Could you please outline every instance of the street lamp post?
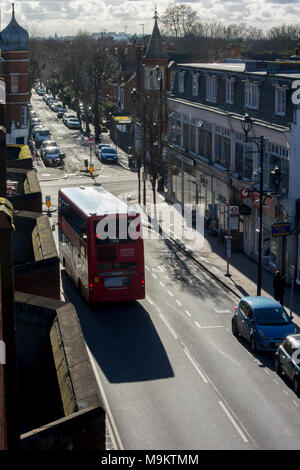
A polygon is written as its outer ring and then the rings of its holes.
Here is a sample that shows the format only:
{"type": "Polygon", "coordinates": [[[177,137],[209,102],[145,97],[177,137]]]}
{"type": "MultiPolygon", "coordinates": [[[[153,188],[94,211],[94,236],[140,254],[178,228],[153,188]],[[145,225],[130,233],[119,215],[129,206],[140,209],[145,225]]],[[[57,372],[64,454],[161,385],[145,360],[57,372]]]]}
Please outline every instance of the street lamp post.
{"type": "Polygon", "coordinates": [[[163,191],[164,187],[164,171],[162,162],[163,156],[163,118],[162,99],[163,83],[163,79],[162,72],[159,66],[157,65],[155,69],[159,86],[159,159],[159,163],[162,170],[161,179],[160,177],[159,185],[159,189],[163,191]]]}
{"type": "Polygon", "coordinates": [[[264,195],[263,190],[263,160],[265,148],[265,139],[263,135],[257,138],[253,137],[249,138],[248,135],[252,128],[253,124],[252,120],[248,114],[245,114],[244,119],[241,123],[242,128],[245,134],[245,138],[246,142],[250,142],[255,144],[258,150],[259,156],[259,227],[258,260],[257,283],[257,296],[261,296],[262,278],[262,239],[263,217],[263,199],[264,195]]]}
{"type": "MultiPolygon", "coordinates": [[[[138,203],[141,204],[141,162],[140,155],[136,155],[135,141],[134,143],[134,152],[135,160],[137,165],[138,183],[138,203]]],[[[132,88],[134,89],[131,92],[131,98],[134,105],[134,107],[138,96],[138,92],[136,88],[132,88]]],[[[134,122],[134,137],[135,135],[135,120],[134,122]]],[[[145,206],[145,202],[144,200],[144,204],[145,206]]],[[[145,181],[144,184],[145,186],[145,181]]]]}

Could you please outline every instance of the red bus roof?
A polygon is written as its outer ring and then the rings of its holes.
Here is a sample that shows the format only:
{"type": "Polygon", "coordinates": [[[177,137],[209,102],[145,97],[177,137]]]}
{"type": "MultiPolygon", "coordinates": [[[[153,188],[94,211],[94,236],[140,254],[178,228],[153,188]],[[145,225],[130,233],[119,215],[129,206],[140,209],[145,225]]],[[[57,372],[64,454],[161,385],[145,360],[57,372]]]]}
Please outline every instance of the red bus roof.
{"type": "Polygon", "coordinates": [[[87,217],[94,216],[100,216],[108,214],[114,214],[121,213],[125,214],[133,212],[124,202],[117,198],[108,191],[101,187],[89,187],[80,186],[76,187],[61,188],[59,191],[60,195],[65,196],[87,217]]]}

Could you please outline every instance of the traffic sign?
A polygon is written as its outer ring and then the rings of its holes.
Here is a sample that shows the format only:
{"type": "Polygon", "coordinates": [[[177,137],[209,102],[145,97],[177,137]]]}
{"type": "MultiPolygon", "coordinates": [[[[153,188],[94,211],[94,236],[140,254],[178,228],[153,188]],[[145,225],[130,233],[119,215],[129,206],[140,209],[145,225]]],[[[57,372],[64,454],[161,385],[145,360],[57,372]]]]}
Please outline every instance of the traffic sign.
{"type": "Polygon", "coordinates": [[[229,206],[229,215],[238,215],[239,213],[239,206],[229,206]]]}
{"type": "Polygon", "coordinates": [[[240,189],[240,198],[242,199],[249,198],[250,196],[250,190],[248,189],[240,189]]]}
{"type": "Polygon", "coordinates": [[[45,201],[46,205],[48,208],[49,209],[51,205],[51,195],[50,197],[49,195],[45,197],[45,201]]]}
{"type": "Polygon", "coordinates": [[[88,146],[93,146],[95,143],[95,139],[93,137],[89,137],[88,140],[88,146]]]}

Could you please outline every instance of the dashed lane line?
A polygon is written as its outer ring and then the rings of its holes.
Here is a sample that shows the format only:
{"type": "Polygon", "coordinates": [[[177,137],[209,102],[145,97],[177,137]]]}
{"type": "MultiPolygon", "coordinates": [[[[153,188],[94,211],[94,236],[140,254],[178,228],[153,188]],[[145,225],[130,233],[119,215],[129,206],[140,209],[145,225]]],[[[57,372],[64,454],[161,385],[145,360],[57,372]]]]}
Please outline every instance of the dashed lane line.
{"type": "Polygon", "coordinates": [[[184,347],[184,351],[186,355],[192,364],[193,365],[200,376],[205,383],[208,384],[208,381],[205,375],[201,370],[199,365],[196,360],[192,357],[191,353],[184,347]]]}
{"type": "Polygon", "coordinates": [[[247,443],[249,442],[247,438],[243,432],[240,427],[235,420],[226,407],[222,401],[219,401],[219,404],[231,422],[242,438],[245,443],[247,443]]]}
{"type": "Polygon", "coordinates": [[[180,306],[182,306],[181,302],[180,301],[176,299],[176,303],[180,306]]]}
{"type": "Polygon", "coordinates": [[[168,294],[172,297],[174,296],[173,293],[168,290],[167,289],[168,294]]]}

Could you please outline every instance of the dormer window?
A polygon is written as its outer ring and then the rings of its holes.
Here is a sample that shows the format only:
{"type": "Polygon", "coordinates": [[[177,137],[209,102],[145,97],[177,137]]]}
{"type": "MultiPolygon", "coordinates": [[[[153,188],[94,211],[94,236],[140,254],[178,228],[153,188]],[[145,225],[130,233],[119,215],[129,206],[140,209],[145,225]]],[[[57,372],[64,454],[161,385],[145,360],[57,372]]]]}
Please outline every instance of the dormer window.
{"type": "Polygon", "coordinates": [[[253,109],[258,109],[259,107],[259,87],[257,84],[246,82],[245,85],[245,107],[247,107],[253,109]]]}
{"type": "Polygon", "coordinates": [[[282,87],[278,86],[276,86],[275,89],[275,111],[276,115],[284,116],[286,112],[286,89],[282,87]]]}
{"type": "Polygon", "coordinates": [[[185,71],[181,71],[180,73],[179,71],[179,93],[184,93],[184,83],[185,75],[185,71]]]}
{"type": "Polygon", "coordinates": [[[226,79],[226,103],[233,104],[234,102],[234,80],[230,79],[226,79]]]}
{"type": "Polygon", "coordinates": [[[198,96],[199,88],[199,74],[197,73],[193,73],[192,88],[193,92],[193,96],[198,96]]]}
{"type": "Polygon", "coordinates": [[[216,102],[217,98],[217,78],[215,77],[207,76],[206,79],[206,98],[209,102],[210,101],[216,102]]]}

